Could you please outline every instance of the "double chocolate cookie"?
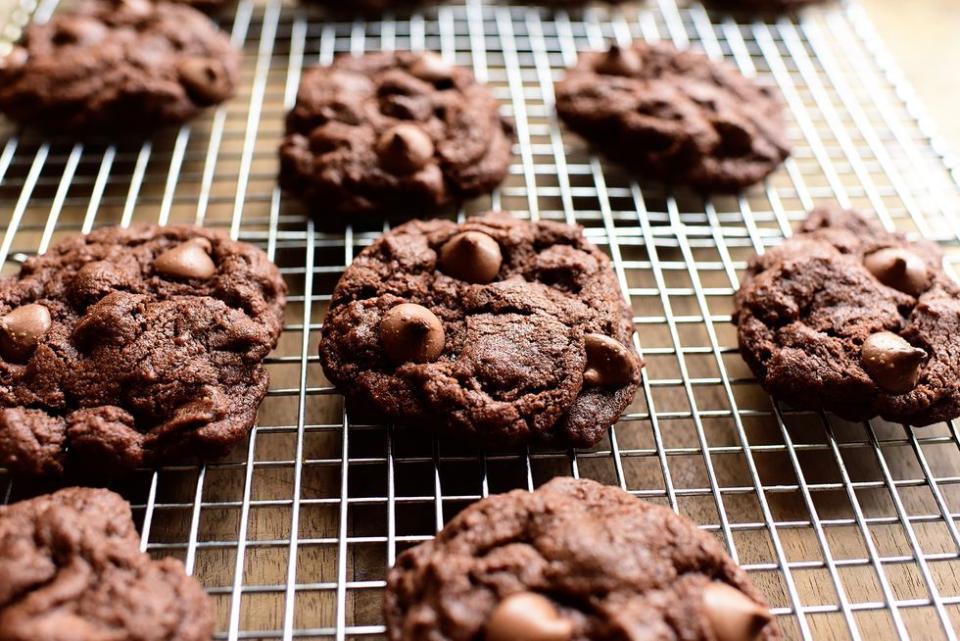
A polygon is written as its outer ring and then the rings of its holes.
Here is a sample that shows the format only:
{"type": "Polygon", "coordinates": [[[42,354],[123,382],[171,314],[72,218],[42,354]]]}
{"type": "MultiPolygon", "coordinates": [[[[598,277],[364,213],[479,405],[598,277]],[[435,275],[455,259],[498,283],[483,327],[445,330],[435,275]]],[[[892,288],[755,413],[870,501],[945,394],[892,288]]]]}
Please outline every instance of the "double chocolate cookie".
{"type": "Polygon", "coordinates": [[[127,641],[210,641],[214,626],[211,603],[199,584],[185,573],[183,565],[172,557],[157,561],[139,550],[139,540],[128,504],[119,496],[106,490],[70,488],[0,508],[0,641],[122,640],[127,641]]]}
{"type": "Polygon", "coordinates": [[[737,296],[735,313],[741,353],[765,389],[772,395],[798,408],[823,408],[855,421],[879,415],[888,420],[923,425],[960,416],[960,288],[943,272],[941,251],[932,241],[909,242],[900,234],[885,232],[880,225],[852,211],[825,208],[813,210],[796,235],[766,253],[751,260],[737,296]]]}
{"type": "Polygon", "coordinates": [[[446,62],[436,54],[400,52],[339,57],[331,66],[311,69],[303,75],[296,105],[287,117],[287,133],[280,148],[280,184],[315,208],[314,215],[409,212],[422,213],[493,190],[504,178],[510,162],[513,137],[512,125],[499,116],[497,102],[487,87],[477,83],[469,71],[446,62]]]}
{"type": "Polygon", "coordinates": [[[146,133],[166,125],[185,122],[205,108],[224,101],[233,94],[238,75],[239,53],[207,17],[187,5],[143,0],[87,0],[75,10],[57,14],[49,22],[27,26],[21,43],[0,60],[0,110],[14,121],[50,130],[78,133],[146,133]]]}
{"type": "Polygon", "coordinates": [[[583,53],[575,67],[556,85],[557,111],[566,124],[613,158],[663,181],[716,190],[735,190],[756,183],[776,169],[789,153],[781,102],[770,90],[749,80],[728,64],[714,62],[701,53],[678,50],[666,43],[635,42],[627,47],[614,46],[606,53],[583,53]]]}
{"type": "Polygon", "coordinates": [[[662,507],[640,501],[622,490],[586,480],[558,477],[532,493],[520,490],[483,499],[459,513],[435,538],[401,554],[388,576],[385,613],[389,641],[484,639],[488,641],[605,641],[609,640],[774,641],[783,638],[759,592],[713,536],[698,529],[690,520],[662,507]]]}
{"type": "Polygon", "coordinates": [[[230,240],[224,233],[199,228],[143,226],[104,229],[68,238],[43,255],[27,259],[18,276],[0,280],[0,464],[24,475],[56,475],[68,468],[106,472],[174,460],[182,456],[216,457],[225,453],[250,430],[269,383],[262,362],[275,345],[281,331],[286,289],[278,269],[255,247],[230,240]]]}
{"type": "Polygon", "coordinates": [[[638,384],[641,361],[633,350],[631,314],[621,294],[607,256],[585,240],[581,228],[557,223],[520,221],[506,214],[487,214],[459,225],[445,220],[413,221],[393,229],[364,250],[346,271],[335,289],[323,326],[319,355],[327,376],[359,408],[373,410],[386,418],[489,445],[546,442],[561,445],[590,446],[599,440],[629,404],[638,384]]]}

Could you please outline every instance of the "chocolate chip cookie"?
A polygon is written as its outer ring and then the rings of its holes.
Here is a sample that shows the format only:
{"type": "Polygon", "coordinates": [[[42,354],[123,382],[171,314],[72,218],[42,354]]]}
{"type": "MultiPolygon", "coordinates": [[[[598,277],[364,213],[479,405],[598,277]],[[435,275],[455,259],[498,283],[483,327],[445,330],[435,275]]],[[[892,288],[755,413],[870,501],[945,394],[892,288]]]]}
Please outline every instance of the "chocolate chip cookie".
{"type": "Polygon", "coordinates": [[[172,558],[155,561],[139,550],[139,539],[132,520],[130,506],[119,496],[104,489],[70,488],[0,508],[0,639],[7,641],[121,640],[128,641],[210,641],[214,626],[212,604],[197,581],[187,575],[181,562],[172,558]]]}
{"type": "Polygon", "coordinates": [[[144,0],[88,0],[74,10],[56,14],[49,22],[27,26],[21,43],[0,61],[0,111],[18,123],[75,134],[96,133],[147,133],[162,126],[181,123],[233,95],[239,71],[239,53],[207,17],[189,6],[164,2],[154,3],[144,0]]]}
{"type": "Polygon", "coordinates": [[[767,88],[747,79],[729,64],[714,62],[699,52],[678,50],[667,43],[636,42],[626,47],[613,46],[607,53],[586,53],[556,86],[557,110],[566,125],[589,140],[609,156],[667,183],[686,184],[709,190],[736,190],[756,183],[776,169],[789,153],[780,100],[767,88]]]}
{"type": "Polygon", "coordinates": [[[931,241],[912,242],[853,211],[825,208],[812,211],[795,236],[751,261],[737,296],[735,313],[741,353],[769,394],[798,408],[824,408],[854,421],[879,415],[892,421],[923,425],[960,416],[960,288],[943,271],[941,250],[931,241]]]}
{"type": "Polygon", "coordinates": [[[487,445],[540,442],[587,447],[596,443],[630,403],[638,384],[642,362],[633,350],[631,314],[621,294],[607,256],[585,239],[581,228],[552,222],[526,222],[504,214],[487,214],[458,225],[447,220],[413,221],[393,229],[364,250],[344,273],[333,294],[323,326],[320,354],[325,373],[356,407],[374,411],[386,418],[487,445]]]}
{"type": "Polygon", "coordinates": [[[504,179],[510,162],[513,137],[512,126],[498,114],[497,102],[488,88],[476,82],[470,71],[450,64],[436,54],[400,52],[338,57],[332,66],[313,68],[303,75],[296,105],[287,117],[287,133],[280,148],[280,185],[306,201],[320,218],[331,214],[398,213],[424,213],[492,190],[504,179]]]}
{"type": "Polygon", "coordinates": [[[489,497],[461,511],[435,538],[401,554],[388,576],[385,609],[389,641],[480,639],[488,641],[662,640],[707,641],[776,641],[782,636],[758,590],[712,535],[698,529],[692,521],[662,507],[638,500],[622,490],[587,480],[556,478],[532,493],[520,490],[489,497]]]}
{"type": "Polygon", "coordinates": [[[286,288],[278,270],[257,247],[233,241],[221,232],[187,226],[167,227],[143,225],[130,228],[106,228],[62,241],[44,255],[27,259],[18,276],[0,280],[0,464],[24,475],[59,475],[67,468],[101,473],[195,456],[205,458],[222,455],[249,432],[269,383],[262,361],[276,344],[281,328],[286,288]]]}

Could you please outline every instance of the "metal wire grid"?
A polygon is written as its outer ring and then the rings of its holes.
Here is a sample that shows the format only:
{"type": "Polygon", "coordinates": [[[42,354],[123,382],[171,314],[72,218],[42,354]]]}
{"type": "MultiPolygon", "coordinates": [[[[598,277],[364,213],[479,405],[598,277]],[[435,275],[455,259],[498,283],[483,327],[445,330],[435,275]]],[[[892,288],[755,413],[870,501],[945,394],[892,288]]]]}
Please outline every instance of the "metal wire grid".
{"type": "MultiPolygon", "coordinates": [[[[559,473],[592,477],[680,511],[719,536],[768,597],[789,639],[956,638],[960,612],[960,537],[955,520],[960,510],[960,437],[953,423],[918,429],[884,423],[854,424],[773,405],[738,358],[730,301],[748,256],[780,241],[811,206],[829,201],[874,211],[884,224],[951,243],[960,239],[956,167],[931,138],[917,106],[856,4],[810,13],[803,19],[739,24],[694,5],[679,9],[668,1],[572,14],[470,1],[380,21],[333,23],[303,8],[242,0],[224,26],[246,53],[241,95],[207,117],[154,140],[76,144],[9,130],[0,152],[0,200],[6,228],[0,246],[5,273],[14,273],[22,256],[43,251],[62,234],[139,220],[195,222],[229,228],[233,236],[262,245],[281,267],[292,291],[284,336],[268,363],[273,385],[249,442],[224,461],[146,471],[117,488],[134,503],[147,551],[181,557],[217,602],[219,639],[365,638],[383,636],[380,607],[386,571],[399,550],[426,539],[462,507],[489,493],[536,485],[559,473]],[[401,428],[353,423],[320,369],[315,347],[325,304],[341,271],[384,227],[362,222],[341,231],[318,231],[298,203],[281,196],[275,185],[275,149],[303,67],[331,61],[335,52],[435,48],[489,82],[518,126],[519,144],[511,176],[498,192],[458,213],[501,207],[525,216],[577,221],[610,256],[635,313],[637,346],[648,362],[636,401],[602,444],[588,451],[473,451],[447,441],[431,442],[401,428]],[[552,83],[581,51],[640,37],[700,47],[778,85],[790,108],[794,156],[767,183],[741,196],[708,199],[643,183],[591,154],[579,139],[559,127],[552,112],[552,83]]],[[[6,502],[44,489],[0,477],[6,502]]],[[[49,17],[54,3],[39,6],[34,19],[49,17]]]]}

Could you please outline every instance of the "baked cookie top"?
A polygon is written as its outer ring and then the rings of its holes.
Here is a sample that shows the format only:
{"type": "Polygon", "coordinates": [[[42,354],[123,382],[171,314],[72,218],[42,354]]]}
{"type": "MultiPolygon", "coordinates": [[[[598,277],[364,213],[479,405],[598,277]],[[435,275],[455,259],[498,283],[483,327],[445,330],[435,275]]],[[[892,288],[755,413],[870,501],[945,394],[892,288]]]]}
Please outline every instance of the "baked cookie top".
{"type": "Polygon", "coordinates": [[[476,82],[470,71],[448,63],[436,54],[400,52],[338,57],[331,66],[313,68],[303,74],[295,108],[287,116],[287,133],[280,147],[280,184],[315,208],[315,215],[373,213],[407,213],[434,210],[454,202],[491,191],[504,179],[510,162],[513,127],[499,115],[497,102],[488,88],[476,82]]]}
{"type": "Polygon", "coordinates": [[[21,43],[0,61],[0,110],[13,120],[46,129],[76,133],[143,133],[191,119],[205,108],[232,97],[239,72],[239,53],[208,17],[187,5],[144,0],[88,0],[72,11],[57,13],[48,23],[27,26],[21,43]]]}
{"type": "Polygon", "coordinates": [[[231,240],[222,232],[186,226],[168,227],[140,225],[129,228],[103,228],[84,236],[69,237],[43,255],[27,259],[18,276],[0,280],[0,464],[29,475],[62,473],[68,465],[100,471],[170,461],[180,456],[218,457],[248,433],[269,383],[262,363],[280,335],[286,288],[278,270],[256,247],[231,240]]]}
{"type": "Polygon", "coordinates": [[[533,492],[519,490],[486,498],[461,511],[435,538],[401,554],[388,576],[385,609],[389,641],[483,639],[487,641],[556,641],[678,639],[689,641],[774,641],[782,637],[762,598],[744,571],[729,558],[716,538],[670,510],[638,500],[622,490],[587,480],[556,478],[533,492]]]}
{"type": "Polygon", "coordinates": [[[751,260],[736,299],[735,313],[741,353],[770,395],[799,408],[825,408],[854,421],[879,415],[887,419],[919,425],[950,419],[960,415],[960,288],[943,272],[941,251],[932,241],[911,242],[855,212],[823,207],[812,211],[795,236],[751,260]]]}
{"type": "Polygon", "coordinates": [[[713,61],[699,52],[678,50],[669,44],[637,41],[626,47],[613,46],[607,53],[582,53],[577,64],[556,85],[557,112],[566,124],[613,158],[667,182],[717,190],[735,190],[756,183],[776,169],[789,153],[780,100],[767,88],[748,79],[727,63],[713,61]]]}
{"type": "Polygon", "coordinates": [[[641,361],[633,350],[631,316],[606,255],[586,240],[581,228],[552,222],[528,222],[500,213],[471,218],[462,224],[444,220],[410,222],[391,230],[358,255],[336,286],[324,322],[319,354],[327,376],[359,408],[369,408],[388,418],[489,445],[540,442],[582,446],[594,445],[629,404],[638,384],[641,361]]]}
{"type": "Polygon", "coordinates": [[[139,538],[132,521],[130,507],[121,497],[105,489],[70,488],[0,508],[0,637],[7,641],[61,641],[65,639],[124,639],[130,641],[209,641],[214,627],[212,606],[200,585],[186,574],[180,561],[171,558],[155,561],[139,550],[139,538]]]}

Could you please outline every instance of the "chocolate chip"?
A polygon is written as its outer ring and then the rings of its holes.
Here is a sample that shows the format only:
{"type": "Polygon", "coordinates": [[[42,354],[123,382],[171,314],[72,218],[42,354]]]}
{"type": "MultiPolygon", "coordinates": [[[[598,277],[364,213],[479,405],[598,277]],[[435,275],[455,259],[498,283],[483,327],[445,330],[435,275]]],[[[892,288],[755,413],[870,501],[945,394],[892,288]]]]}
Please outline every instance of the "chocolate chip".
{"type": "Polygon", "coordinates": [[[771,615],[767,608],[757,603],[739,590],[725,583],[713,582],[703,590],[703,603],[707,621],[712,629],[714,637],[717,641],[754,641],[759,638],[763,628],[771,621],[771,615]]]}
{"type": "Polygon", "coordinates": [[[912,252],[902,248],[891,247],[879,250],[864,257],[864,265],[880,282],[888,286],[913,296],[917,296],[925,291],[929,287],[930,281],[928,270],[925,261],[919,256],[912,252]]]}
{"type": "Polygon", "coordinates": [[[442,272],[455,278],[472,283],[488,283],[494,280],[499,272],[502,262],[502,256],[499,244],[489,235],[476,231],[468,231],[454,236],[441,247],[439,258],[439,266],[442,272]]]}
{"type": "Polygon", "coordinates": [[[421,79],[434,84],[447,83],[451,81],[453,77],[453,66],[445,61],[442,57],[432,52],[425,52],[411,65],[410,70],[411,74],[421,79]]]}
{"type": "Polygon", "coordinates": [[[20,46],[13,46],[11,50],[4,55],[0,57],[0,72],[13,72],[22,68],[27,62],[29,55],[26,49],[20,46]]]}
{"type": "Polygon", "coordinates": [[[595,68],[597,72],[603,74],[625,76],[629,77],[639,74],[643,67],[643,62],[639,55],[630,47],[623,48],[615,44],[610,47],[608,52],[599,60],[595,68]]]}
{"type": "Polygon", "coordinates": [[[434,146],[432,140],[420,127],[409,123],[403,123],[395,126],[385,132],[378,141],[377,150],[382,163],[391,171],[399,173],[411,173],[423,167],[434,155],[434,146]]]}
{"type": "Polygon", "coordinates": [[[584,380],[588,385],[610,387],[619,387],[628,384],[633,381],[636,374],[636,366],[634,357],[629,350],[618,341],[608,336],[600,334],[586,334],[584,339],[587,356],[587,364],[583,376],[584,380]]]}
{"type": "Polygon", "coordinates": [[[233,83],[223,63],[213,58],[191,57],[181,61],[177,68],[180,81],[193,102],[202,106],[208,106],[221,102],[232,95],[233,89],[233,83]]]}
{"type": "Polygon", "coordinates": [[[33,351],[40,340],[49,330],[52,324],[50,313],[47,308],[39,304],[28,304],[16,308],[0,318],[0,352],[4,359],[11,361],[22,361],[27,359],[33,351]]]}
{"type": "Polygon", "coordinates": [[[921,366],[927,355],[923,349],[917,348],[895,333],[883,331],[871,335],[864,341],[861,352],[862,366],[878,386],[890,392],[901,394],[908,392],[915,387],[919,379],[921,366]]]}
{"type": "Polygon", "coordinates": [[[388,357],[397,364],[409,362],[422,363],[435,361],[442,353],[445,343],[445,335],[443,325],[437,316],[427,308],[416,304],[404,303],[392,308],[384,314],[379,326],[381,341],[388,357]]]}
{"type": "Polygon", "coordinates": [[[572,636],[573,626],[571,621],[562,617],[550,600],[543,596],[532,592],[519,592],[511,595],[499,603],[493,611],[487,624],[485,637],[486,641],[567,641],[572,636]]]}
{"type": "Polygon", "coordinates": [[[194,238],[166,251],[158,256],[154,261],[154,267],[157,272],[163,275],[177,278],[206,280],[216,273],[217,267],[209,255],[211,248],[210,242],[204,238],[194,238]]]}

